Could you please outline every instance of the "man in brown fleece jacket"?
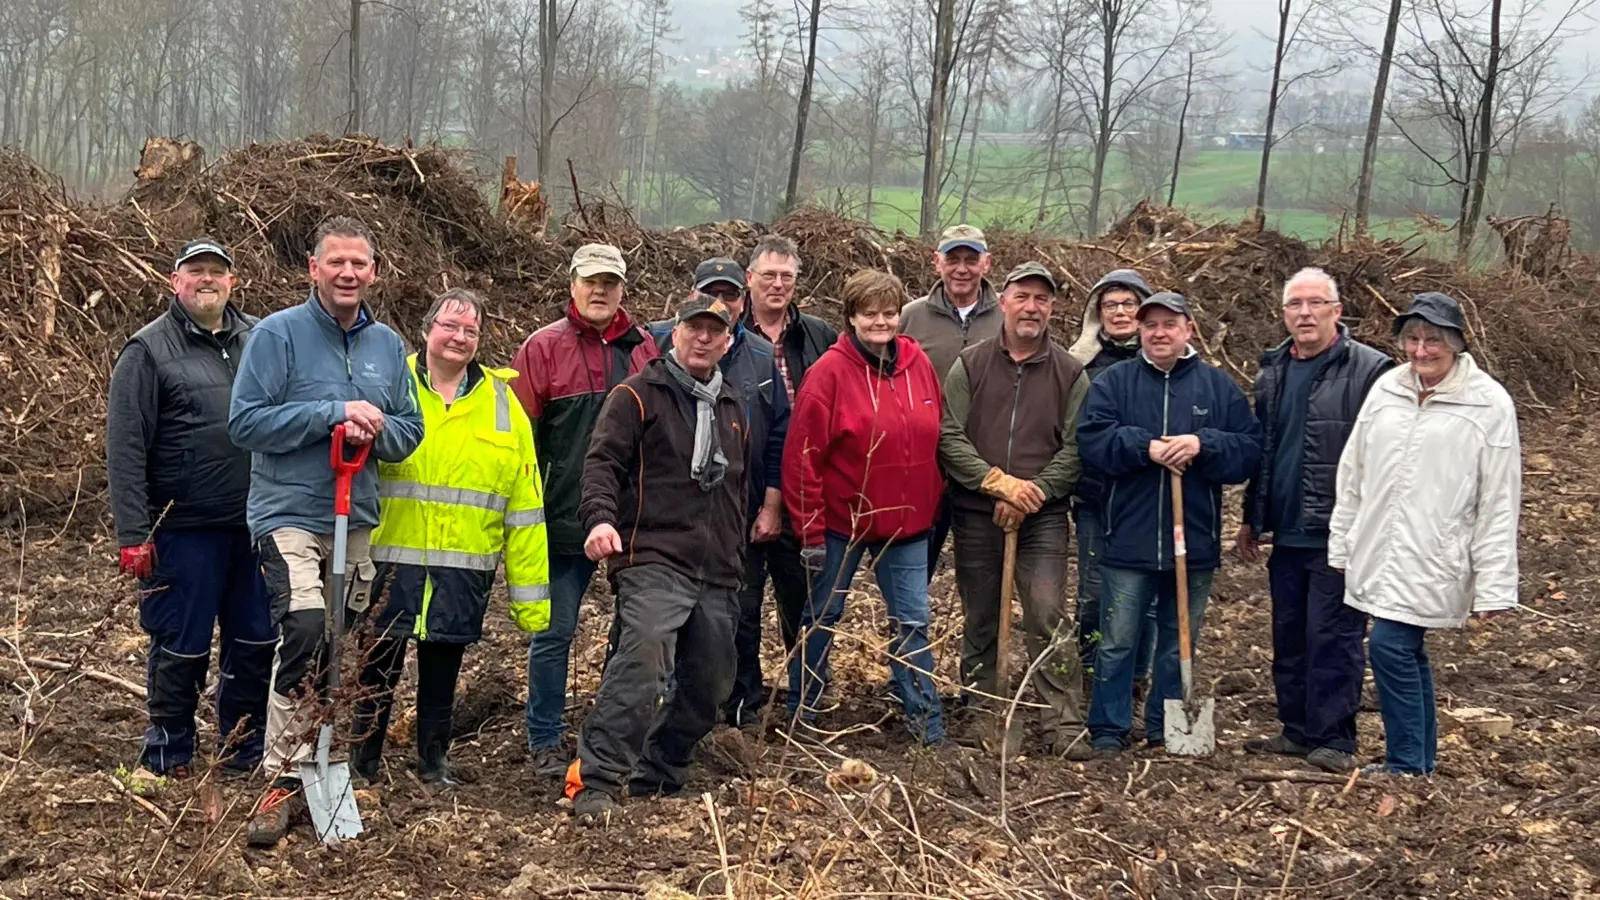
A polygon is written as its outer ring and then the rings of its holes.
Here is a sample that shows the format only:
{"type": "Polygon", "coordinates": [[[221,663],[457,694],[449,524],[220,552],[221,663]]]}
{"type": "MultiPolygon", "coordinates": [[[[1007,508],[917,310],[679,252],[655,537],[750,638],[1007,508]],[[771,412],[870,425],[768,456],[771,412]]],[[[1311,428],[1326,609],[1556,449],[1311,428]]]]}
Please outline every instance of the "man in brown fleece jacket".
{"type": "Polygon", "coordinates": [[[1031,681],[1044,705],[1041,716],[1053,754],[1075,760],[1090,758],[1090,749],[1084,726],[1080,665],[1064,610],[1069,534],[1069,497],[1081,471],[1074,428],[1090,384],[1081,364],[1048,336],[1048,325],[1057,289],[1055,277],[1040,263],[1018,265],[1006,278],[999,300],[1004,322],[1000,335],[962,350],[944,383],[946,403],[940,443],[940,460],[953,483],[954,533],[958,558],[957,583],[964,609],[961,669],[963,682],[987,699],[1009,689],[995,680],[1005,533],[1018,531],[1016,572],[1029,657],[1036,657],[1055,643],[1051,658],[1036,670],[1031,681]]]}
{"type": "Polygon", "coordinates": [[[676,792],[686,780],[694,745],[711,730],[732,688],[735,671],[735,632],[747,529],[748,424],[737,388],[723,380],[718,364],[728,347],[733,314],[721,300],[697,294],[681,306],[672,333],[672,350],[623,382],[607,397],[585,459],[579,515],[588,535],[584,549],[590,560],[608,560],[619,622],[615,650],[579,739],[578,758],[568,770],[566,792],[578,817],[605,817],[625,790],[634,795],[676,792]],[[666,684],[677,682],[665,705],[657,703],[666,684]]]}

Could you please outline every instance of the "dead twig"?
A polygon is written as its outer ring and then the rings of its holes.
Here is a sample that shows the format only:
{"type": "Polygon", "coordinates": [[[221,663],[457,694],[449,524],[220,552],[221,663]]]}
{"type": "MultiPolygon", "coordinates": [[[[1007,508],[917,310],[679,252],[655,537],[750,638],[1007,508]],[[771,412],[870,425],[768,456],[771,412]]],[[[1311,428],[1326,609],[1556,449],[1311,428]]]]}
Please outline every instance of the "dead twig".
{"type": "Polygon", "coordinates": [[[147,800],[137,794],[114,775],[108,772],[104,774],[106,780],[113,785],[136,805],[157,819],[164,827],[171,828],[173,822],[163,811],[147,800]]]}
{"type": "MultiPolygon", "coordinates": [[[[119,688],[142,699],[147,697],[147,689],[143,686],[111,674],[95,670],[79,669],[78,674],[88,679],[119,688]]],[[[30,657],[27,661],[29,665],[51,671],[69,671],[73,669],[73,665],[62,661],[48,658],[30,657]]]]}

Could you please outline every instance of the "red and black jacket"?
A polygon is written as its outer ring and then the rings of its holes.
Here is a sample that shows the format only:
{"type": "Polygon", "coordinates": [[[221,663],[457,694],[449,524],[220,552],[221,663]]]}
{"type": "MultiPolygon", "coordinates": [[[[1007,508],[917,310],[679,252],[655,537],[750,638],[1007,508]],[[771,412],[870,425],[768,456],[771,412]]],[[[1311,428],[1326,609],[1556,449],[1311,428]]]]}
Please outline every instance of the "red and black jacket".
{"type": "Polygon", "coordinates": [[[543,479],[547,530],[551,554],[582,554],[585,536],[578,518],[581,479],[585,455],[605,398],[619,384],[659,354],[656,343],[621,309],[603,333],[581,318],[570,302],[565,317],[533,333],[518,350],[512,363],[519,376],[511,385],[533,424],[535,444],[543,479]]]}

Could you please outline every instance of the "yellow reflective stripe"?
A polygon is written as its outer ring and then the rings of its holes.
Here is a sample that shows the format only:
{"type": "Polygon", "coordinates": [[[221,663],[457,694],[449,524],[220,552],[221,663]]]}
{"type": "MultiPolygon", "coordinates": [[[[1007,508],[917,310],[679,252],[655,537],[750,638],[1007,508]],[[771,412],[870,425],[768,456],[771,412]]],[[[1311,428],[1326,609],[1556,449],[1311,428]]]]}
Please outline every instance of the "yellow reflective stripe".
{"type": "Polygon", "coordinates": [[[514,585],[508,587],[509,599],[513,602],[536,602],[549,600],[551,596],[549,584],[541,584],[539,585],[526,585],[522,586],[514,585]]]}
{"type": "Polygon", "coordinates": [[[545,523],[545,511],[541,508],[525,510],[519,510],[508,513],[504,518],[504,524],[506,528],[526,527],[540,525],[545,523]]]}
{"type": "Polygon", "coordinates": [[[511,430],[511,414],[507,386],[505,382],[489,376],[494,386],[495,394],[495,421],[497,431],[508,434],[511,430]]]}
{"type": "Polygon", "coordinates": [[[480,571],[495,571],[500,558],[500,553],[484,554],[450,550],[426,550],[388,545],[375,545],[370,549],[373,561],[397,564],[434,566],[448,568],[456,568],[480,571]]]}
{"type": "Polygon", "coordinates": [[[425,577],[424,591],[420,611],[415,620],[414,633],[419,640],[427,640],[427,619],[434,591],[431,574],[425,577]]]}
{"type": "Polygon", "coordinates": [[[504,512],[509,504],[509,498],[504,495],[470,489],[426,484],[414,481],[384,480],[380,483],[380,499],[405,499],[463,506],[504,512]]]}

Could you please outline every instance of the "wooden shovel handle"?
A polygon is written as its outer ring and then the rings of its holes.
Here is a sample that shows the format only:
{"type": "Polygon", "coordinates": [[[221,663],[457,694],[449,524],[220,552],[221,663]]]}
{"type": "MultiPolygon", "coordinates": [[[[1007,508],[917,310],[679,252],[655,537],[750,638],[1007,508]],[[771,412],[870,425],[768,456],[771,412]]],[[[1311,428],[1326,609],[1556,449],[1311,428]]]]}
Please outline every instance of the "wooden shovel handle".
{"type": "Polygon", "coordinates": [[[1009,667],[1012,610],[1015,588],[1015,573],[1018,542],[1018,533],[1014,530],[1006,530],[1005,536],[997,645],[997,679],[1000,689],[1010,695],[1009,667]]]}
{"type": "Polygon", "coordinates": [[[1187,559],[1184,520],[1182,479],[1178,473],[1171,473],[1173,524],[1179,651],[1180,661],[1189,661],[1192,657],[1189,614],[1189,594],[1187,574],[1187,559]]]}

